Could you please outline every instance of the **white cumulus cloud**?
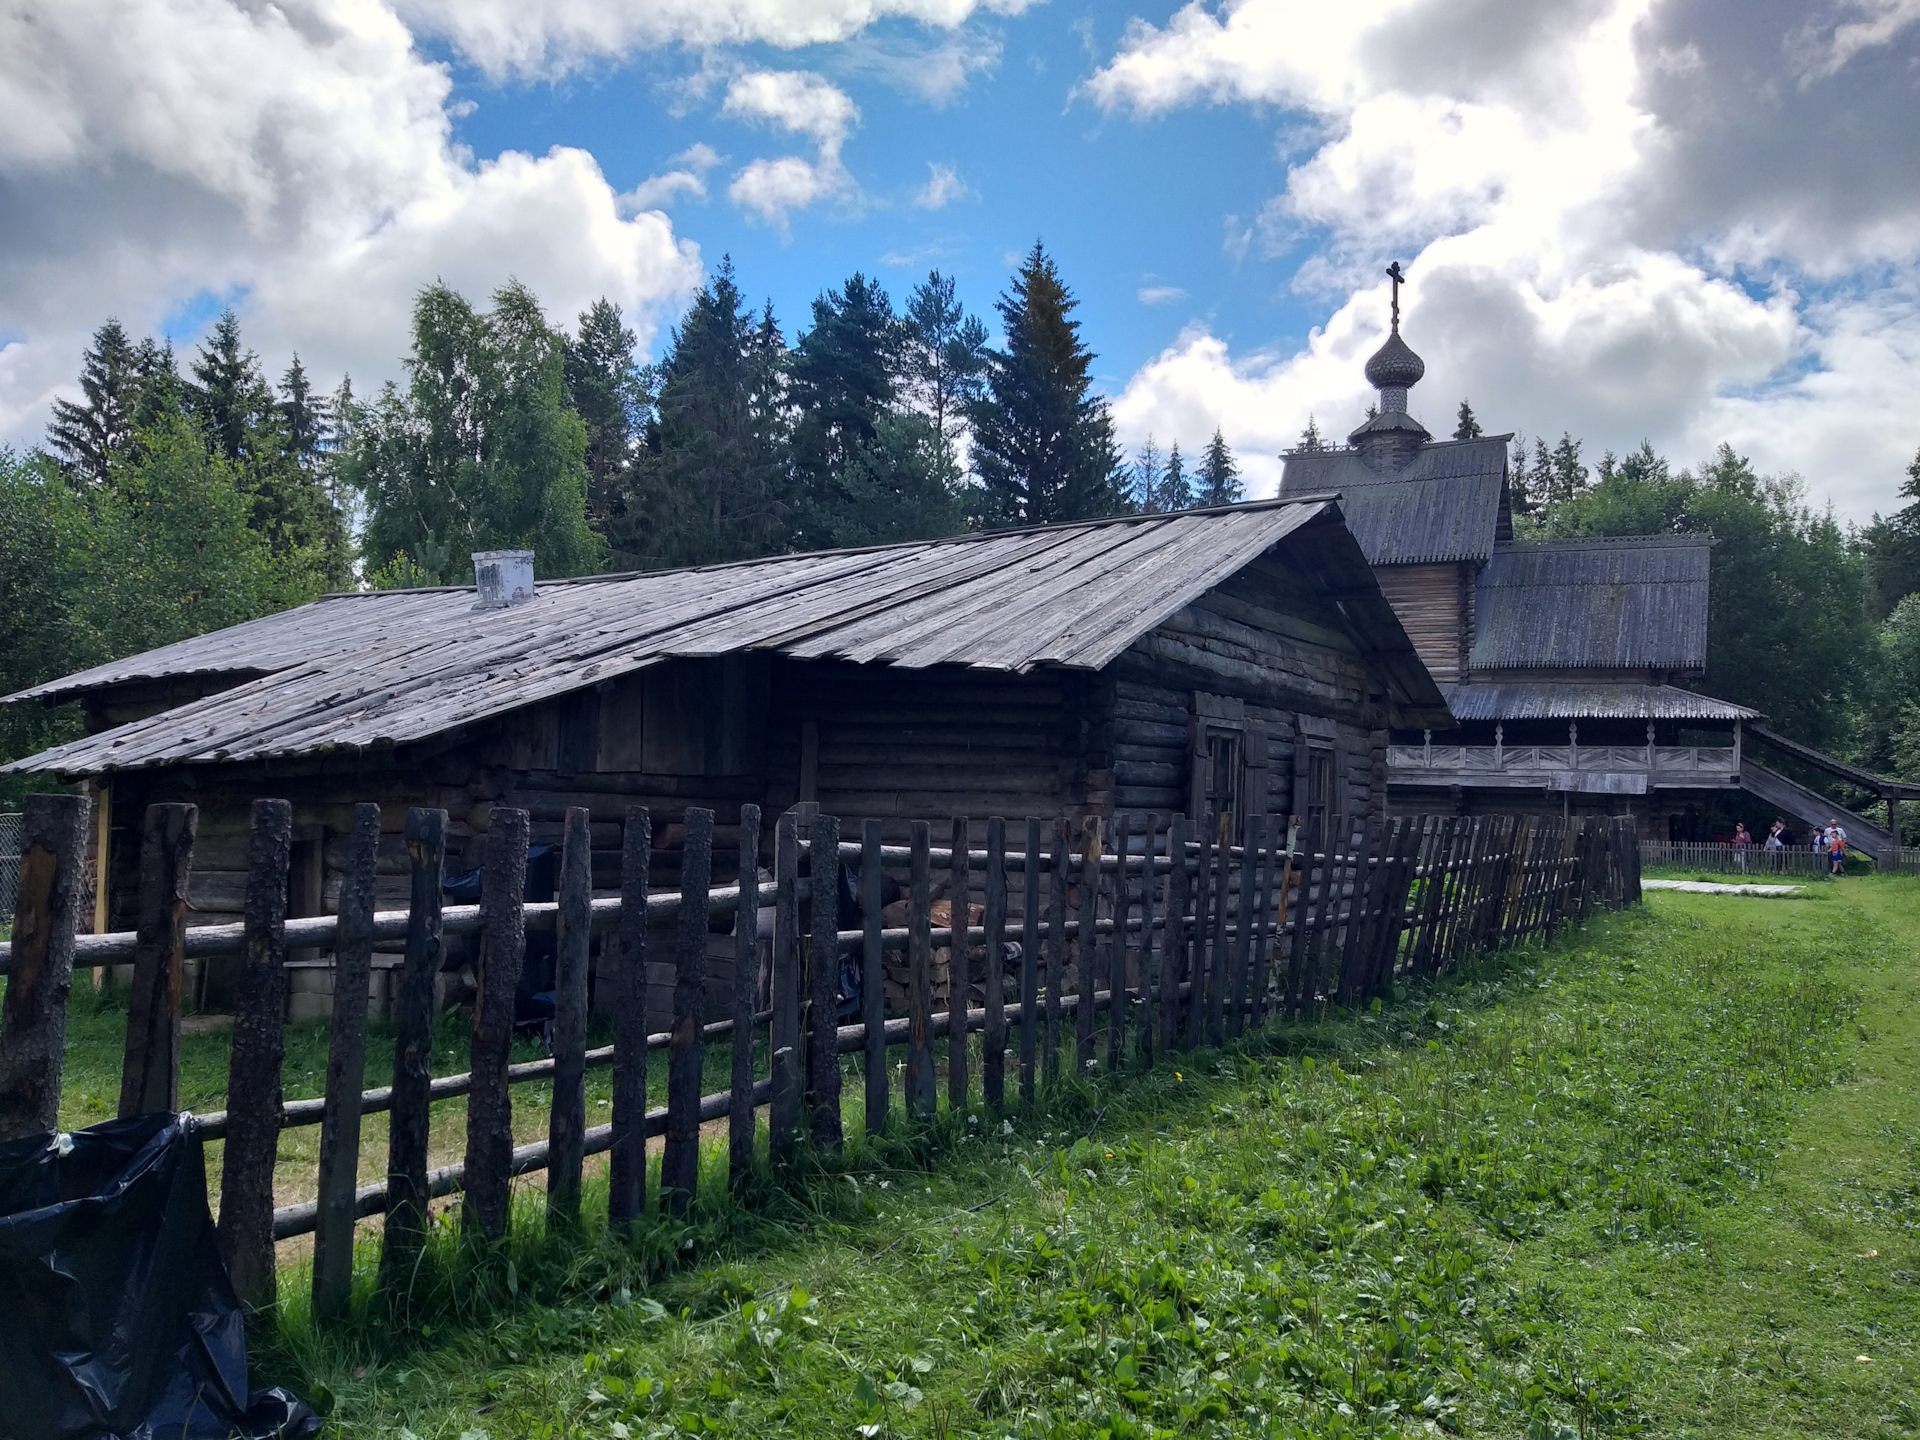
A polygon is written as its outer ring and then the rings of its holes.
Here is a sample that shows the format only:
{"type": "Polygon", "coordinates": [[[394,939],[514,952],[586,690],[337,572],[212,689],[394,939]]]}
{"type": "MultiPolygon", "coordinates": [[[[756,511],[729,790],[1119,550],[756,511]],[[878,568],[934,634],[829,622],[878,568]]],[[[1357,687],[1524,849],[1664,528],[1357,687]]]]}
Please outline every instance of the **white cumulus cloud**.
{"type": "Polygon", "coordinates": [[[846,93],[818,75],[809,72],[754,70],[735,76],[729,84],[721,110],[724,116],[753,123],[762,123],[812,138],[818,149],[813,160],[793,155],[752,161],[735,175],[728,192],[734,202],[784,231],[791,213],[823,200],[850,197],[858,189],[840,159],[847,133],[859,122],[861,112],[846,93]]]}
{"type": "Polygon", "coordinates": [[[1278,476],[1272,453],[1296,440],[1310,413],[1336,438],[1358,422],[1369,397],[1359,366],[1386,330],[1385,261],[1409,261],[1404,329],[1429,366],[1412,406],[1435,433],[1450,433],[1454,406],[1468,396],[1488,430],[1571,431],[1597,449],[1651,440],[1685,462],[1727,439],[1772,470],[1796,470],[1856,518],[1886,500],[1920,429],[1893,400],[1920,387],[1920,175],[1899,146],[1858,142],[1911,130],[1920,5],[1911,0],[1754,1],[1736,13],[1701,0],[1393,0],[1367,7],[1327,7],[1308,0],[1230,0],[1217,10],[1189,3],[1159,27],[1136,20],[1083,92],[1102,108],[1151,119],[1185,104],[1247,104],[1279,112],[1294,160],[1252,231],[1230,219],[1230,251],[1257,239],[1268,258],[1294,258],[1293,289],[1329,300],[1331,316],[1298,351],[1234,355],[1219,337],[1193,330],[1133,376],[1115,410],[1127,438],[1206,434],[1215,420],[1241,449],[1256,485],[1278,476]]]}
{"type": "Polygon", "coordinates": [[[954,166],[929,161],[929,181],[914,194],[914,204],[922,209],[937,210],[967,196],[971,193],[954,166]]]}

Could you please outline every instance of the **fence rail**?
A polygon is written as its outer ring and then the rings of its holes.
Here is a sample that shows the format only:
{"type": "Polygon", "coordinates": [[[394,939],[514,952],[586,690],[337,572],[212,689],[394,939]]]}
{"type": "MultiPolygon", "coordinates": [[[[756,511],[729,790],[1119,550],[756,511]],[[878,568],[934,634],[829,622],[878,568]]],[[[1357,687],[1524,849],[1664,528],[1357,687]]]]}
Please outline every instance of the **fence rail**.
{"type": "Polygon", "coordinates": [[[1643,840],[1639,846],[1642,867],[1680,868],[1716,873],[1783,874],[1817,878],[1831,878],[1831,865],[1828,856],[1807,846],[1770,850],[1759,844],[1743,847],[1717,842],[1667,842],[1643,840]]]}
{"type": "MultiPolygon", "coordinates": [[[[254,802],[243,923],[188,931],[183,924],[197,815],[191,805],[150,806],[144,827],[136,931],[76,937],[87,823],[83,797],[31,796],[26,810],[23,875],[0,1042],[0,1139],[50,1132],[57,1122],[65,996],[75,965],[133,964],[120,1113],[176,1108],[180,988],[188,956],[240,956],[227,1110],[199,1121],[202,1137],[225,1139],[219,1239],[237,1289],[255,1302],[272,1299],[275,1240],[312,1232],[315,1310],[337,1315],[349,1295],[354,1222],[384,1213],[382,1271],[404,1264],[423,1241],[427,1200],[463,1191],[463,1225],[494,1238],[505,1231],[512,1176],[546,1170],[550,1219],[577,1214],[584,1156],[610,1152],[611,1223],[626,1228],[647,1208],[646,1141],[661,1135],[660,1204],[683,1212],[699,1180],[702,1123],[728,1120],[727,1173],[737,1188],[757,1164],[761,1112],[772,1164],[791,1163],[802,1134],[827,1150],[842,1145],[842,1055],[862,1055],[866,1129],[931,1117],[944,1087],[948,1105],[1032,1103],[1065,1073],[1150,1066],[1167,1053],[1220,1042],[1325,1004],[1361,1004],[1404,974],[1435,974],[1472,951],[1509,946],[1638,898],[1641,854],[1628,823],[1594,818],[1414,817],[1363,825],[1321,851],[1300,845],[1298,824],[1255,815],[1244,846],[1224,845],[1225,824],[1151,815],[1025,821],[1023,834],[992,818],[977,849],[963,819],[938,851],[928,822],[914,823],[909,846],[884,846],[876,820],[843,842],[839,821],[803,805],[774,824],[772,881],[746,887],[745,900],[775,912],[764,978],[758,923],[738,924],[730,1019],[704,1021],[709,918],[741,907],[742,886],[713,886],[713,812],[689,809],[678,893],[650,893],[651,816],[638,806],[626,813],[620,897],[591,898],[586,809],[567,812],[557,903],[523,904],[527,812],[494,810],[480,905],[443,907],[445,812],[409,810],[410,909],[373,911],[379,807],[358,806],[337,916],[285,918],[292,810],[284,800],[254,802]],[[287,952],[331,946],[337,973],[325,1094],[317,1100],[281,1101],[287,952]],[[449,934],[481,935],[467,1072],[433,1078],[428,1069],[433,984],[449,934]],[[530,930],[557,932],[552,1058],[509,1065],[513,1002],[530,930]],[[393,1083],[366,1089],[367,969],[376,939],[406,941],[394,1002],[393,1083]],[[280,1131],[321,1126],[318,1195],[275,1209],[273,1179],[280,1131]],[[589,935],[611,937],[613,1045],[585,1047],[589,935]],[[460,1165],[427,1168],[429,1106],[467,1097],[467,1151],[460,1165]],[[553,1087],[547,1141],[512,1145],[511,1086],[538,1081],[553,1087]],[[664,933],[675,982],[671,1029],[646,1034],[643,977],[664,933]],[[362,1115],[390,1111],[387,1177],[354,1185],[362,1115]],[[584,1073],[613,1068],[611,1123],[586,1127],[584,1073]],[[729,1088],[700,1094],[705,1045],[731,1048],[729,1088]],[[844,955],[861,974],[859,1019],[839,1024],[844,955]],[[647,1055],[668,1052],[666,1103],[649,1105],[647,1055]],[[842,928],[840,877],[820,857],[851,871],[858,908],[842,928]],[[903,1047],[905,1064],[897,1097],[887,1053],[903,1047]],[[905,915],[882,903],[889,881],[906,897],[905,915]],[[937,1085],[935,1042],[944,1038],[945,1087],[937,1085]],[[885,1003],[896,976],[903,1003],[885,1003]]],[[[739,873],[755,876],[763,859],[758,807],[741,809],[739,873]]]]}

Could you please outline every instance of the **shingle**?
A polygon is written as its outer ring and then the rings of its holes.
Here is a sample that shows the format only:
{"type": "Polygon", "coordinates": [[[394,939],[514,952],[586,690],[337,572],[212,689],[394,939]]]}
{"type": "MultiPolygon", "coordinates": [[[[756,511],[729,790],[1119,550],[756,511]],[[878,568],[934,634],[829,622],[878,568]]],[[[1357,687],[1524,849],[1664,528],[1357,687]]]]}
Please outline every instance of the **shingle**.
{"type": "Polygon", "coordinates": [[[1439,442],[1425,446],[1403,470],[1374,471],[1358,451],[1345,449],[1293,452],[1286,455],[1278,494],[1283,498],[1337,492],[1349,525],[1370,563],[1375,565],[1488,560],[1494,547],[1507,468],[1506,437],[1488,437],[1469,441],[1439,442]]]}
{"type": "Polygon", "coordinates": [[[1470,666],[1474,671],[1537,668],[1639,668],[1698,671],[1705,668],[1711,540],[1703,537],[1671,536],[1568,541],[1498,547],[1478,580],[1470,666]]]}
{"type": "Polygon", "coordinates": [[[1462,722],[1543,719],[1621,718],[1655,720],[1751,720],[1761,718],[1761,712],[1672,686],[1625,683],[1556,682],[1516,680],[1456,684],[1442,687],[1454,716],[1462,722]]]}

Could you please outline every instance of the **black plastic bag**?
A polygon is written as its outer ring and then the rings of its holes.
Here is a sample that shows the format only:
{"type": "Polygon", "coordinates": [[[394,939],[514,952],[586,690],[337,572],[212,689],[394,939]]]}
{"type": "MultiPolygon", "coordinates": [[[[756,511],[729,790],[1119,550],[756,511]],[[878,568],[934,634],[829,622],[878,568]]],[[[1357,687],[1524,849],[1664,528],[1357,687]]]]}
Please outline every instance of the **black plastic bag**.
{"type": "Polygon", "coordinates": [[[204,1157],[190,1116],[156,1113],[107,1122],[69,1136],[36,1138],[0,1145],[0,1431],[0,1440],[188,1440],[315,1435],[321,1422],[284,1389],[249,1394],[244,1318],[219,1255],[207,1202],[204,1157]]]}

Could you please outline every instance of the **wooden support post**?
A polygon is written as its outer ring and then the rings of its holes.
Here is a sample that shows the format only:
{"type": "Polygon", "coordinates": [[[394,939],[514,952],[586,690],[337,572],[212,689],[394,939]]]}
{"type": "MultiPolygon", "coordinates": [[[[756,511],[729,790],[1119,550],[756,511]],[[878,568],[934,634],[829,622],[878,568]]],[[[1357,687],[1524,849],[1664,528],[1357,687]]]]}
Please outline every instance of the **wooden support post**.
{"type": "Polygon", "coordinates": [[[292,826],[291,804],[285,800],[257,799],[251,803],[246,888],[244,898],[244,948],[236,980],[236,1013],[230,1057],[218,1232],[222,1254],[236,1294],[251,1308],[266,1309],[276,1303],[273,1176],[281,1118],[285,1006],[285,927],[292,826]]]}
{"type": "Polygon", "coordinates": [[[613,1006],[614,1034],[614,1064],[609,1163],[609,1223],[616,1235],[626,1235],[646,1208],[647,1026],[646,1022],[648,901],[651,854],[651,814],[645,807],[631,806],[625,811],[621,866],[621,890],[613,1006]]]}
{"type": "Polygon", "coordinates": [[[950,933],[949,994],[947,1013],[948,1106],[957,1113],[966,1110],[969,1095],[968,1034],[967,1022],[970,981],[970,908],[969,825],[966,816],[954,817],[951,830],[949,922],[950,933]]]}
{"type": "Polygon", "coordinates": [[[798,888],[798,815],[791,810],[777,819],[775,854],[776,906],[770,981],[770,1067],[769,1146],[771,1159],[780,1166],[793,1160],[800,1123],[801,1082],[800,1061],[800,964],[798,888]]]}
{"type": "Polygon", "coordinates": [[[339,901],[330,1040],[319,1150],[311,1300],[316,1317],[335,1318],[345,1313],[351,1294],[364,1074],[380,817],[378,804],[356,804],[346,873],[339,901]]]}
{"type": "Polygon", "coordinates": [[[931,1119],[937,1107],[934,1068],[930,1045],[932,990],[931,960],[930,827],[926,821],[914,821],[911,828],[909,926],[909,966],[908,1009],[909,1051],[904,1094],[909,1114],[916,1119],[931,1119]]]}
{"type": "Polygon", "coordinates": [[[1076,993],[1076,1077],[1084,1079],[1090,1075],[1095,1064],[1096,1004],[1099,945],[1097,933],[1103,840],[1101,817],[1089,814],[1083,822],[1081,880],[1078,908],[1078,953],[1076,993]]]}
{"type": "Polygon", "coordinates": [[[813,940],[810,950],[810,1031],[808,1045],[808,1087],[813,1141],[824,1151],[838,1152],[842,1146],[841,1077],[837,1039],[840,960],[838,944],[840,875],[838,817],[821,813],[812,825],[809,866],[813,940]]]}
{"type": "Polygon", "coordinates": [[[1037,1040],[1039,1033],[1039,966],[1043,856],[1042,826],[1039,817],[1027,817],[1024,852],[1020,998],[1020,1091],[1022,1103],[1030,1106],[1034,1100],[1037,1040]]]}
{"type": "Polygon", "coordinates": [[[1045,1028],[1042,1046],[1042,1067],[1047,1083],[1051,1085],[1058,1080],[1063,985],[1065,967],[1070,855],[1070,822],[1063,816],[1056,819],[1049,891],[1045,1028]]]}
{"type": "Polygon", "coordinates": [[[193,847],[197,828],[197,806],[181,804],[155,804],[146,810],[139,863],[138,921],[119,1112],[122,1117],[151,1112],[177,1110],[179,1028],[184,959],[184,934],[193,847]]]}
{"type": "MultiPolygon", "coordinates": [[[[700,1105],[704,1051],[702,1037],[706,974],[706,949],[714,815],[710,808],[688,807],[685,818],[685,836],[681,872],[681,895],[668,1072],[667,1116],[660,1185],[666,1212],[679,1217],[687,1212],[698,1187],[700,1105]]],[[[821,902],[816,894],[814,904],[817,913],[821,902]]]]}
{"type": "Polygon", "coordinates": [[[1145,818],[1141,899],[1141,943],[1139,953],[1139,971],[1141,1007],[1138,1025],[1138,1051],[1143,1066],[1151,1066],[1154,1061],[1160,1013],[1166,1001],[1162,993],[1162,958],[1166,947],[1156,933],[1158,889],[1157,862],[1159,816],[1150,812],[1145,818]]]}
{"type": "Polygon", "coordinates": [[[572,1225],[578,1222],[585,1144],[585,1056],[591,909],[590,811],[585,807],[569,806],[565,813],[557,917],[554,1016],[551,1028],[551,1051],[554,1062],[549,1129],[547,1220],[550,1227],[572,1225]]]}
{"type": "Polygon", "coordinates": [[[753,1172],[758,1117],[754,1101],[754,1017],[759,957],[758,923],[761,814],[760,806],[749,803],[741,805],[739,837],[739,897],[735,913],[734,975],[732,989],[732,1061],[729,1104],[729,1186],[736,1195],[743,1193],[753,1172]]]}
{"type": "Polygon", "coordinates": [[[1129,942],[1128,921],[1131,909],[1129,875],[1131,816],[1123,812],[1115,816],[1111,843],[1116,861],[1111,907],[1113,930],[1107,949],[1108,1013],[1107,1067],[1111,1070],[1119,1070],[1124,1056],[1125,1024],[1128,1009],[1127,980],[1129,942]]]}
{"type": "Polygon", "coordinates": [[[433,988],[444,955],[443,892],[447,811],[414,807],[407,812],[404,829],[410,872],[409,918],[405,954],[393,1006],[394,1030],[393,1104],[389,1119],[388,1206],[382,1230],[382,1287],[393,1295],[403,1291],[424,1238],[427,1217],[433,988]]]}
{"type": "Polygon", "coordinates": [[[58,1128],[67,1015],[80,907],[85,906],[84,867],[88,837],[89,801],[81,795],[29,795],[24,808],[12,955],[0,1017],[0,1142],[53,1134],[58,1128]]]}
{"type": "Polygon", "coordinates": [[[988,819],[984,909],[985,951],[984,959],[985,1019],[983,1054],[983,1091],[986,1102],[997,1110],[1005,1104],[1005,1056],[1007,1040],[1004,994],[1004,959],[1008,896],[1006,869],[1006,822],[996,815],[988,819]]]}
{"type": "Polygon", "coordinates": [[[1187,816],[1176,811],[1170,818],[1166,847],[1170,865],[1168,895],[1159,968],[1160,978],[1160,1052],[1171,1056],[1179,1043],[1181,1006],[1179,992],[1186,971],[1189,891],[1186,854],[1187,816]]]}
{"type": "Polygon", "coordinates": [[[525,958],[524,894],[530,825],[527,811],[513,807],[495,807],[490,811],[480,907],[481,938],[469,1057],[470,1081],[462,1222],[464,1230],[495,1241],[505,1234],[509,1217],[512,1148],[512,1102],[507,1078],[516,994],[525,958]]]}
{"type": "Polygon", "coordinates": [[[1256,814],[1249,817],[1239,872],[1240,891],[1232,956],[1232,965],[1226,1033],[1229,1038],[1238,1038],[1244,1031],[1247,1016],[1258,882],[1259,850],[1265,839],[1266,815],[1256,814]]]}
{"type": "Polygon", "coordinates": [[[862,1003],[866,1128],[869,1134],[883,1133],[890,1105],[885,1019],[884,923],[883,824],[879,819],[866,819],[862,825],[861,904],[863,924],[862,1003]]]}

